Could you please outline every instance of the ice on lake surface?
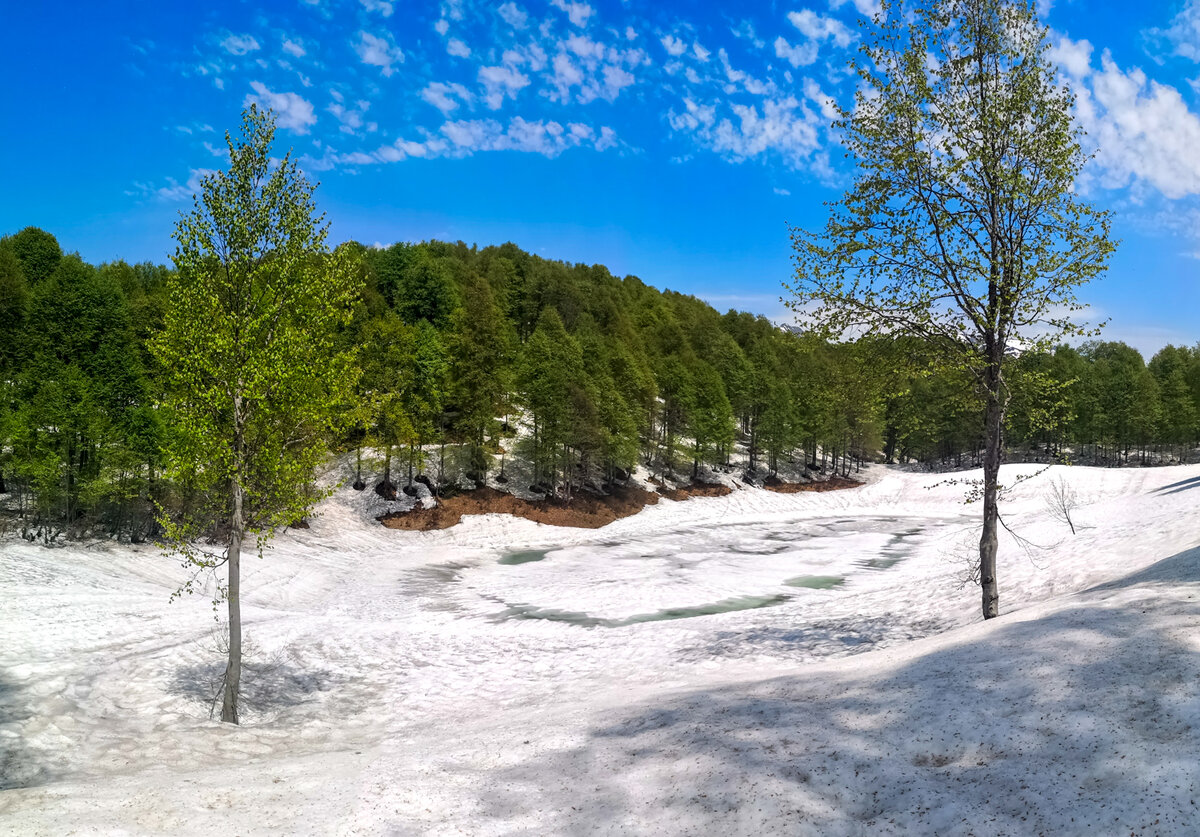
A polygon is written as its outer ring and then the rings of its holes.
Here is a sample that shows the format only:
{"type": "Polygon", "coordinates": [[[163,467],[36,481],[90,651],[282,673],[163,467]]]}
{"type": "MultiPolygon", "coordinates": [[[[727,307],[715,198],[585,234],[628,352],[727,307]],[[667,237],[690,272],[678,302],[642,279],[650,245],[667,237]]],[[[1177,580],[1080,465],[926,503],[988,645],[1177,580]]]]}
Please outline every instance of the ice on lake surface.
{"type": "Polygon", "coordinates": [[[789,579],[784,583],[789,586],[813,589],[829,589],[843,585],[845,582],[845,578],[841,576],[822,576],[807,575],[789,579]]]}
{"type": "Polygon", "coordinates": [[[511,552],[507,553],[500,558],[498,562],[503,565],[515,565],[539,561],[543,560],[551,550],[527,550],[525,551],[511,552]]]}
{"type": "Polygon", "coordinates": [[[854,589],[864,574],[890,570],[907,557],[926,531],[922,523],[893,517],[866,517],[777,521],[714,527],[689,527],[658,533],[644,533],[627,541],[607,540],[556,549],[508,551],[496,563],[512,569],[502,577],[490,577],[495,601],[504,606],[493,619],[547,620],[585,628],[623,628],[641,623],[689,619],[780,606],[796,598],[838,595],[836,591],[854,589]]]}

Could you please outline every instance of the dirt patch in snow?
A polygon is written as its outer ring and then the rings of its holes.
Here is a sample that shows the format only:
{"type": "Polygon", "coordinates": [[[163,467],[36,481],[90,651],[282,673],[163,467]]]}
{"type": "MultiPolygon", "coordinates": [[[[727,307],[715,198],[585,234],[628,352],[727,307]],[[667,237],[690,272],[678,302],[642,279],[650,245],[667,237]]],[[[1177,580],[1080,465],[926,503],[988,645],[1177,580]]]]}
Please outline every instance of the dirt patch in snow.
{"type": "Polygon", "coordinates": [[[695,497],[716,497],[725,496],[731,493],[732,489],[725,485],[717,483],[697,483],[692,485],[671,489],[660,490],[661,496],[671,500],[680,501],[695,497]]]}
{"type": "Polygon", "coordinates": [[[805,492],[822,492],[854,488],[860,487],[863,483],[850,479],[837,476],[832,476],[825,480],[803,483],[787,483],[772,477],[764,481],[764,488],[770,491],[787,494],[805,492]]]}
{"type": "Polygon", "coordinates": [[[659,495],[634,486],[615,487],[606,496],[581,491],[567,504],[552,500],[530,501],[487,487],[439,500],[437,506],[428,509],[417,507],[410,511],[391,513],[378,518],[387,528],[423,531],[446,529],[458,523],[464,515],[504,513],[546,524],[579,528],[599,528],[609,523],[636,513],[646,506],[658,503],[659,495]]]}
{"type": "Polygon", "coordinates": [[[720,484],[698,483],[693,485],[651,492],[633,485],[614,487],[606,496],[583,491],[573,497],[568,505],[556,500],[530,501],[487,487],[439,500],[437,506],[390,513],[379,518],[385,527],[396,529],[425,531],[449,528],[458,523],[464,515],[495,513],[504,513],[551,525],[579,528],[599,528],[618,519],[630,516],[663,498],[679,501],[695,497],[719,497],[731,493],[730,487],[720,484]]]}

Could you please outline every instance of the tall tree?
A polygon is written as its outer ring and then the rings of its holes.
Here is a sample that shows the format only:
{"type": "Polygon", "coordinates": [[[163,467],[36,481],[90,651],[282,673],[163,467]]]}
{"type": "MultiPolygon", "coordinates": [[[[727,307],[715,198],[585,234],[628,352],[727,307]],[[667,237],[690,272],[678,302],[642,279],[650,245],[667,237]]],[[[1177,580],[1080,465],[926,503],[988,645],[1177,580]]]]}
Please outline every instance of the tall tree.
{"type": "Polygon", "coordinates": [[[16,371],[16,365],[29,297],[27,285],[19,261],[10,248],[8,240],[0,240],[0,494],[6,493],[7,488],[4,478],[7,461],[11,454],[10,440],[15,424],[15,402],[13,396],[13,381],[16,371]]]}
{"type": "Polygon", "coordinates": [[[482,279],[471,276],[464,291],[464,306],[454,311],[451,341],[451,373],[453,402],[457,413],[457,428],[466,440],[469,454],[469,471],[473,479],[484,480],[491,460],[485,449],[486,437],[494,436],[498,423],[496,419],[502,411],[511,387],[515,338],[514,331],[495,302],[492,287],[482,279]]]}
{"type": "Polygon", "coordinates": [[[1032,3],[1021,0],[928,0],[918,6],[904,0],[884,0],[855,63],[861,82],[852,107],[840,109],[839,128],[859,170],[854,185],[842,200],[833,204],[824,231],[793,230],[795,311],[812,325],[835,337],[849,330],[920,337],[950,361],[974,374],[984,401],[983,521],[979,549],[983,616],[998,616],[999,598],[996,570],[1003,429],[1010,392],[1004,375],[1011,347],[1035,347],[1080,330],[1069,316],[1080,309],[1075,290],[1103,271],[1115,246],[1109,239],[1109,216],[1082,202],[1072,187],[1086,160],[1071,114],[1073,98],[1047,55],[1048,37],[1032,3]]]}
{"type": "Polygon", "coordinates": [[[176,223],[175,274],[168,281],[169,302],[164,327],[152,346],[170,384],[170,406],[176,419],[169,459],[174,478],[212,498],[183,516],[163,521],[170,548],[202,570],[226,564],[229,642],[221,720],[237,724],[242,651],[240,561],[244,540],[254,536],[261,557],[275,529],[303,518],[314,498],[308,488],[316,465],[326,453],[325,437],[335,423],[335,405],[346,401],[355,377],[352,354],[335,350],[336,329],[347,322],[362,279],[351,248],[327,251],[327,226],[313,204],[313,188],[289,153],[276,163],[270,156],[275,130],[274,115],[251,106],[242,116],[242,138],[226,136],[230,168],[205,176],[193,208],[176,223]],[[210,555],[198,543],[201,534],[214,534],[224,540],[224,554],[210,555]]]}
{"type": "Polygon", "coordinates": [[[60,245],[54,235],[39,228],[30,226],[23,229],[7,239],[7,243],[20,263],[25,277],[30,286],[34,286],[52,275],[63,255],[60,245]]]}

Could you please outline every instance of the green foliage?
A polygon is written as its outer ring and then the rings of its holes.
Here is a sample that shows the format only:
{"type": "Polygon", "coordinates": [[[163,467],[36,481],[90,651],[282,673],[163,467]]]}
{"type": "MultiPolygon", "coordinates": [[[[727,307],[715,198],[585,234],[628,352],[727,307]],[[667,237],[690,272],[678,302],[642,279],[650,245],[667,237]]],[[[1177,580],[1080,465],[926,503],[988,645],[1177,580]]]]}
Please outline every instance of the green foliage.
{"type": "Polygon", "coordinates": [[[497,305],[491,284],[476,276],[470,276],[463,294],[464,305],[451,316],[450,357],[451,398],[456,412],[455,426],[466,440],[469,450],[469,470],[480,478],[489,470],[489,459],[485,450],[486,438],[495,436],[498,428],[497,418],[503,411],[513,383],[515,343],[514,330],[497,305]]]}
{"type": "Polygon", "coordinates": [[[7,245],[20,264],[25,278],[29,285],[34,286],[50,277],[58,266],[63,254],[56,238],[52,234],[33,226],[24,229],[7,239],[7,245]]]}
{"type": "Polygon", "coordinates": [[[195,537],[218,531],[257,534],[260,551],[276,528],[304,517],[314,498],[308,487],[338,419],[334,406],[346,402],[356,377],[353,352],[336,348],[337,330],[347,323],[361,286],[353,248],[326,249],[327,228],[312,203],[313,189],[289,155],[273,164],[270,153],[275,128],[271,116],[252,107],[243,114],[241,140],[228,139],[230,169],[206,176],[192,210],[176,226],[175,272],[167,280],[168,304],[163,328],[151,345],[163,371],[172,421],[168,475],[199,500],[183,514],[164,520],[174,549],[203,566],[213,562],[195,546],[195,537]]]}
{"type": "Polygon", "coordinates": [[[517,386],[521,401],[531,415],[533,430],[531,458],[535,466],[535,480],[545,475],[554,483],[563,462],[563,452],[559,449],[568,443],[572,420],[583,405],[572,397],[584,376],[582,356],[578,344],[566,331],[556,308],[545,308],[536,327],[523,348],[517,374],[517,386]]]}
{"type": "Polygon", "coordinates": [[[1110,216],[1081,201],[1074,184],[1087,160],[1071,113],[1073,98],[1049,56],[1049,32],[1025,0],[884,0],[853,65],[860,81],[852,108],[842,108],[836,127],[857,167],[855,183],[841,200],[830,204],[829,219],[821,232],[793,228],[795,310],[815,331],[834,338],[847,333],[918,338],[940,359],[974,374],[985,410],[983,535],[980,544],[985,618],[998,615],[995,573],[998,484],[1005,415],[1013,390],[1006,378],[1011,348],[1046,349],[1057,340],[1084,332],[1071,316],[1082,310],[1075,291],[1104,270],[1115,246],[1109,239],[1110,216]]]}

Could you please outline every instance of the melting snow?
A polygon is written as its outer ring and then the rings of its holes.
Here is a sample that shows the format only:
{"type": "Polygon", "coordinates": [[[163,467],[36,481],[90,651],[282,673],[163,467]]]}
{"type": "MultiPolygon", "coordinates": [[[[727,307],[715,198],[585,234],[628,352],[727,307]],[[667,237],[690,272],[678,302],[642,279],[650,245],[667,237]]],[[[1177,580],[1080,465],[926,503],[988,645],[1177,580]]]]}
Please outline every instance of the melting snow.
{"type": "MultiPolygon", "coordinates": [[[[781,495],[749,488],[721,498],[662,503],[599,530],[565,530],[501,516],[472,517],[444,532],[394,532],[370,522],[363,495],[345,489],[324,503],[310,530],[286,532],[265,560],[246,560],[244,612],[249,648],[243,726],[232,729],[209,719],[207,702],[221,675],[212,611],[202,596],[167,603],[186,573],[152,548],[96,544],[46,548],[6,539],[0,550],[0,831],[53,834],[528,834],[1195,833],[1200,743],[1200,516],[1194,510],[1200,467],[1137,470],[1054,469],[1018,485],[1004,510],[1008,525],[1037,547],[1026,552],[1007,534],[1001,548],[1002,619],[979,623],[977,587],[960,585],[963,561],[977,540],[976,507],[961,505],[962,489],[933,476],[875,467],[869,486],[846,492],[781,495]],[[1081,497],[1075,537],[1045,511],[1042,492],[1061,473],[1081,497]]],[[[1006,481],[1033,468],[1005,467],[1006,481]]]]}

